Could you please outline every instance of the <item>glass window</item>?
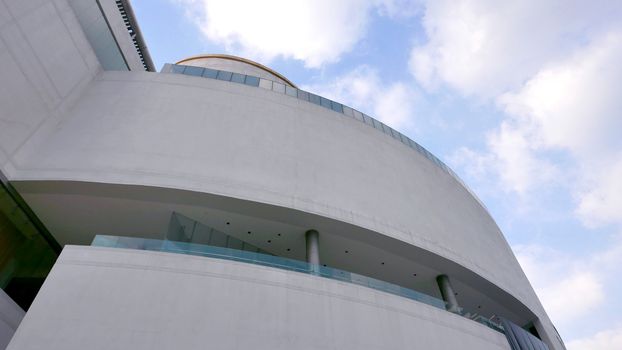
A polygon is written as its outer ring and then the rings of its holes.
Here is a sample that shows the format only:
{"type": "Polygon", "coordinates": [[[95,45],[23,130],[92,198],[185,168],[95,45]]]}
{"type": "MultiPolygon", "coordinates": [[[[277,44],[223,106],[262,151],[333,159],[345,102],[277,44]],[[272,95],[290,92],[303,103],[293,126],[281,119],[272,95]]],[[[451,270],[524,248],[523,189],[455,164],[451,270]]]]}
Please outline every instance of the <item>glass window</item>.
{"type": "Polygon", "coordinates": [[[182,74],[183,74],[183,72],[186,67],[187,66],[179,65],[172,65],[171,69],[171,73],[182,74]]]}
{"type": "Polygon", "coordinates": [[[203,77],[215,79],[217,78],[218,71],[212,69],[206,68],[203,73],[203,77]]]}
{"type": "Polygon", "coordinates": [[[285,86],[286,90],[286,94],[293,97],[297,97],[297,89],[287,85],[285,86]]]}
{"type": "Polygon", "coordinates": [[[372,122],[374,127],[375,128],[382,131],[383,130],[382,128],[382,124],[378,121],[377,120],[372,118],[372,122]]]}
{"type": "Polygon", "coordinates": [[[352,108],[351,108],[347,106],[343,105],[343,112],[346,116],[353,117],[353,112],[352,108]]]}
{"type": "Polygon", "coordinates": [[[232,74],[231,72],[223,71],[219,71],[217,77],[217,79],[226,81],[230,81],[232,76],[232,74]]]}
{"type": "Polygon", "coordinates": [[[427,149],[423,148],[425,153],[425,155],[428,159],[433,160],[433,156],[434,157],[427,149]]]}
{"type": "Polygon", "coordinates": [[[302,100],[309,101],[309,93],[305,91],[301,90],[298,90],[298,94],[297,97],[302,100]]]}
{"type": "Polygon", "coordinates": [[[321,103],[321,98],[318,96],[314,94],[310,93],[309,96],[309,101],[315,104],[320,105],[321,103]]]}
{"type": "Polygon", "coordinates": [[[231,79],[232,82],[239,83],[243,84],[245,79],[245,75],[237,73],[233,73],[231,79]]]}
{"type": "Polygon", "coordinates": [[[427,153],[426,151],[421,145],[417,144],[417,149],[420,153],[426,157],[427,157],[426,153],[427,153]]]}
{"type": "Polygon", "coordinates": [[[391,130],[392,129],[383,123],[381,123],[383,132],[391,136],[392,136],[391,130]]]}
{"type": "Polygon", "coordinates": [[[17,203],[4,185],[0,182],[0,288],[22,308],[27,311],[42,284],[55,261],[57,256],[56,252],[33,223],[25,212],[17,203]]]}
{"type": "Polygon", "coordinates": [[[401,134],[400,135],[400,140],[406,145],[410,145],[409,142],[409,140],[405,135],[401,134]]]}
{"type": "Polygon", "coordinates": [[[334,101],[331,101],[331,108],[335,111],[341,113],[343,113],[343,106],[341,104],[334,101]]]}
{"type": "Polygon", "coordinates": [[[362,113],[358,111],[353,109],[352,111],[353,111],[354,118],[360,121],[365,121],[362,113]]]}
{"type": "Polygon", "coordinates": [[[321,105],[326,108],[331,109],[331,101],[323,97],[320,97],[321,101],[321,105]]]}
{"type": "Polygon", "coordinates": [[[272,81],[264,79],[260,79],[259,82],[259,87],[270,90],[272,90],[272,81]]]}
{"type": "Polygon", "coordinates": [[[400,133],[398,132],[394,129],[390,128],[391,133],[394,138],[398,140],[400,140],[400,133]]]}
{"type": "Polygon", "coordinates": [[[444,171],[449,172],[449,168],[447,166],[444,162],[440,161],[441,167],[444,171]]]}
{"type": "Polygon", "coordinates": [[[272,89],[273,91],[281,93],[285,93],[285,85],[277,82],[273,82],[273,86],[272,89]]]}
{"type": "Polygon", "coordinates": [[[201,76],[203,72],[204,68],[200,67],[190,66],[186,66],[186,69],[185,69],[183,74],[188,75],[197,76],[201,76]]]}
{"type": "Polygon", "coordinates": [[[259,87],[259,79],[258,77],[250,76],[246,76],[245,83],[245,84],[257,87],[258,85],[259,87]]]}
{"type": "Polygon", "coordinates": [[[426,157],[428,156],[426,154],[427,152],[422,146],[417,143],[415,144],[417,149],[420,153],[426,157]]]}
{"type": "Polygon", "coordinates": [[[229,236],[219,231],[214,230],[211,233],[208,244],[211,245],[219,247],[226,247],[228,237],[229,236]]]}

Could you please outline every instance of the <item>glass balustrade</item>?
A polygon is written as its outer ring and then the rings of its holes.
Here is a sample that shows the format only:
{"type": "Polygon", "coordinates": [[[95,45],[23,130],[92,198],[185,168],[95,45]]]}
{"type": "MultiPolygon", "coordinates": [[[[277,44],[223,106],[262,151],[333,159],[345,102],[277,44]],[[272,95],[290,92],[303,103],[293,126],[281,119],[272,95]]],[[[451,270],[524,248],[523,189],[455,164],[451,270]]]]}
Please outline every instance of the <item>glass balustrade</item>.
{"type": "MultiPolygon", "coordinates": [[[[315,275],[331,279],[359,285],[396,295],[423,303],[444,310],[446,309],[446,303],[442,300],[414,290],[366,276],[326,266],[313,265],[306,262],[257,252],[247,251],[208,245],[164,240],[101,235],[96,235],[91,246],[122,248],[185,254],[237,261],[315,275]]],[[[473,320],[504,334],[503,328],[495,322],[480,315],[467,312],[461,309],[457,314],[473,320]]]]}

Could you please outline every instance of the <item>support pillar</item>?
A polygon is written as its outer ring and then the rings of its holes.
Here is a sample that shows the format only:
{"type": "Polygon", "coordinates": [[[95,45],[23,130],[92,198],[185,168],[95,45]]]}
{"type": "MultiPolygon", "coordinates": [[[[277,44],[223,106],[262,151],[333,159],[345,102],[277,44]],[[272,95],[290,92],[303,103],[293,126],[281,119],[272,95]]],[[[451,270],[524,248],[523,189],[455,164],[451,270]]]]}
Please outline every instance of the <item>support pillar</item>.
{"type": "Polygon", "coordinates": [[[455,293],[451,284],[448,276],[443,274],[444,275],[440,275],[436,278],[443,300],[447,303],[446,306],[447,310],[451,312],[459,312],[459,306],[456,298],[455,293]]]}
{"type": "Polygon", "coordinates": [[[309,230],[305,233],[306,243],[306,256],[308,264],[318,265],[320,264],[319,249],[319,233],[315,230],[309,230]]]}

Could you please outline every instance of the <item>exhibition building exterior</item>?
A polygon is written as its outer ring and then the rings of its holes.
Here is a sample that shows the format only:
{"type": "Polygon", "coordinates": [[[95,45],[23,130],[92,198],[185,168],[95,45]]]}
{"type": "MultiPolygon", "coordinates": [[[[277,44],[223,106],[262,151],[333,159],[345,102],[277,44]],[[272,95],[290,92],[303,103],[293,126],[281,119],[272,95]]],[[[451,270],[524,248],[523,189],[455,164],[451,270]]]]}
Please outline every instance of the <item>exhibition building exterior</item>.
{"type": "Polygon", "coordinates": [[[282,75],[259,63],[230,55],[201,55],[166,65],[156,72],[128,0],[0,0],[0,349],[331,349],[565,349],[563,344],[499,228],[483,204],[444,163],[408,137],[356,109],[303,90],[282,75]]]}

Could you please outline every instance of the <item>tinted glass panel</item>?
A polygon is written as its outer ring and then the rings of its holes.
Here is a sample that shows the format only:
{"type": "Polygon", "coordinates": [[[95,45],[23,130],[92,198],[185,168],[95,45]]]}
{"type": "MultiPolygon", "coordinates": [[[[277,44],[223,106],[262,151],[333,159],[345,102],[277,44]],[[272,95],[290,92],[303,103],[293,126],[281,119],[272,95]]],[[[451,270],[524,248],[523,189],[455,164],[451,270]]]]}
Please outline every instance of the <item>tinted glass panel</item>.
{"type": "Polygon", "coordinates": [[[205,68],[203,73],[203,77],[211,78],[213,79],[217,78],[218,71],[213,69],[205,68]]]}
{"type": "Polygon", "coordinates": [[[29,307],[56,259],[57,255],[41,234],[14,200],[4,186],[0,182],[0,287],[19,305],[26,311],[29,307]]]}
{"type": "Polygon", "coordinates": [[[273,91],[281,93],[285,93],[285,85],[277,82],[273,82],[273,91]]]}
{"type": "Polygon", "coordinates": [[[173,65],[171,69],[172,74],[173,73],[182,74],[185,68],[185,66],[181,65],[173,65]]]}
{"type": "Polygon", "coordinates": [[[400,133],[400,138],[403,143],[407,145],[409,145],[409,140],[405,135],[401,134],[400,133]]]}
{"type": "Polygon", "coordinates": [[[223,71],[219,71],[217,77],[217,79],[226,81],[230,81],[232,76],[232,74],[231,72],[223,71]]]}
{"type": "Polygon", "coordinates": [[[246,75],[245,84],[253,86],[259,86],[259,78],[257,77],[251,76],[247,76],[246,75]]]}
{"type": "Polygon", "coordinates": [[[320,97],[321,101],[321,104],[322,106],[330,109],[331,107],[331,101],[323,97],[320,97]]]}
{"type": "Polygon", "coordinates": [[[363,116],[365,123],[371,126],[376,127],[374,123],[375,120],[367,115],[365,114],[363,114],[363,116]]]}
{"type": "Polygon", "coordinates": [[[231,81],[233,82],[240,83],[244,83],[245,77],[246,76],[238,73],[233,73],[232,76],[231,81]]]}
{"type": "Polygon", "coordinates": [[[364,121],[364,119],[362,113],[356,110],[353,110],[353,112],[354,118],[360,121],[364,121]]]}
{"type": "Polygon", "coordinates": [[[376,120],[372,118],[372,122],[374,127],[375,128],[382,131],[382,127],[381,123],[376,120]]]}
{"type": "Polygon", "coordinates": [[[302,90],[298,90],[298,95],[297,97],[302,100],[309,101],[309,93],[302,90]]]}
{"type": "Polygon", "coordinates": [[[384,132],[389,135],[392,136],[391,128],[390,128],[384,124],[381,123],[383,132],[384,132]]]}
{"type": "Polygon", "coordinates": [[[315,104],[316,104],[320,105],[321,101],[320,97],[314,94],[309,93],[309,101],[315,104]]]}
{"type": "Polygon", "coordinates": [[[265,89],[272,90],[272,81],[264,79],[260,79],[259,85],[260,87],[265,89]]]}
{"type": "Polygon", "coordinates": [[[297,89],[294,88],[289,86],[286,86],[286,94],[290,96],[297,97],[297,89]]]}
{"type": "Polygon", "coordinates": [[[353,110],[351,108],[344,105],[343,108],[343,113],[348,116],[351,117],[353,117],[353,110]]]}
{"type": "Polygon", "coordinates": [[[191,66],[187,66],[183,74],[195,76],[201,76],[203,72],[204,68],[191,66]]]}
{"type": "Polygon", "coordinates": [[[334,101],[331,101],[331,108],[335,111],[341,113],[343,113],[343,106],[341,104],[334,101]]]}

